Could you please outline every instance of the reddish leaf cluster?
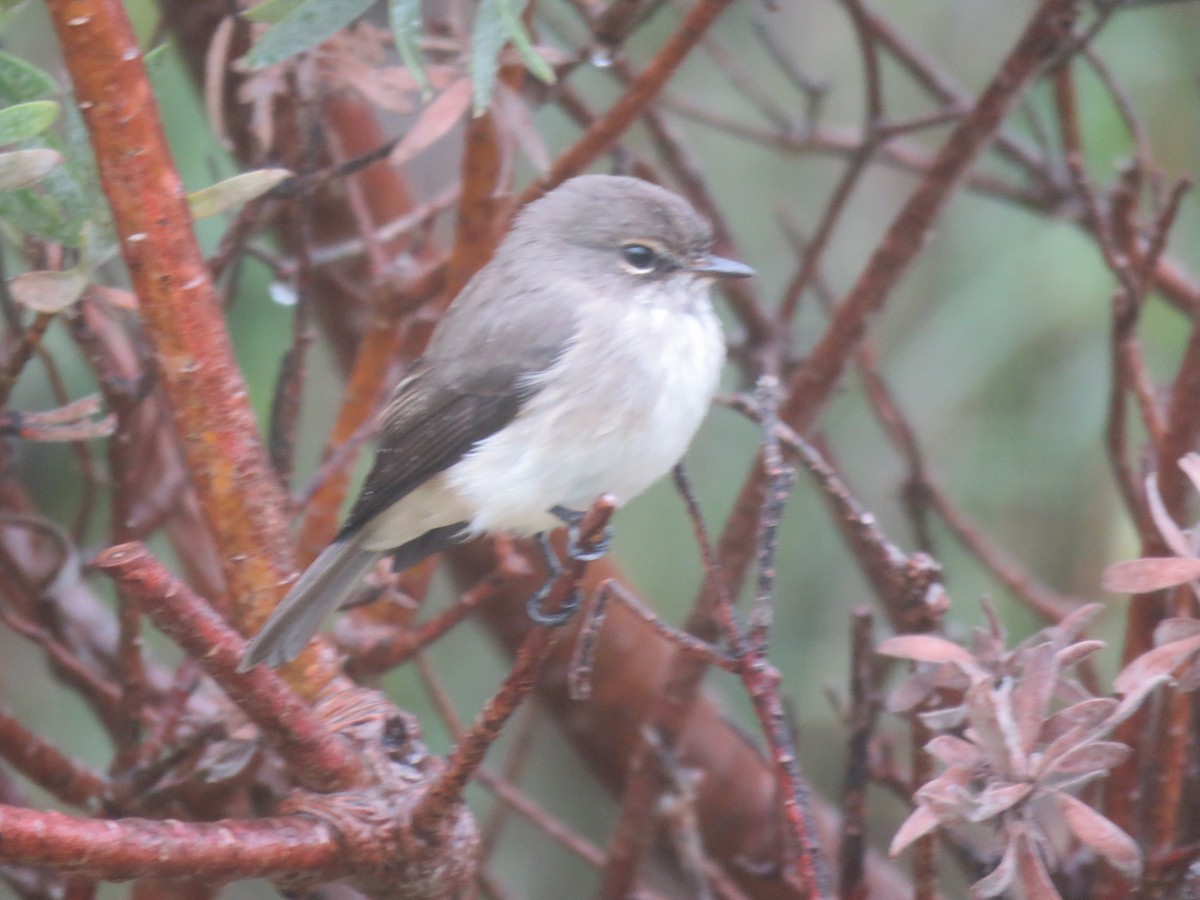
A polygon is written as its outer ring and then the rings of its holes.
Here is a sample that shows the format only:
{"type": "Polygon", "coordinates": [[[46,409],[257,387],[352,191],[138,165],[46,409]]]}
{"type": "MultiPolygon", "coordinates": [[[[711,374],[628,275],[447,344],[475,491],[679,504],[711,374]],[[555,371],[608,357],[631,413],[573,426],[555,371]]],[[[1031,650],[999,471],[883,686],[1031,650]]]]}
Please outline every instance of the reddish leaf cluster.
{"type": "Polygon", "coordinates": [[[1049,873],[1061,870],[1078,843],[1090,849],[1130,878],[1140,875],[1143,863],[1140,850],[1126,833],[1073,794],[1127,758],[1132,751],[1124,744],[1106,739],[1112,729],[1140,704],[1147,692],[1131,691],[1122,701],[1094,695],[1072,671],[1105,644],[1081,636],[1100,606],[1088,604],[1056,625],[1040,631],[1009,651],[1005,648],[1005,631],[989,609],[989,628],[976,631],[969,650],[933,634],[897,636],[882,642],[879,652],[917,662],[917,668],[895,692],[891,705],[894,710],[914,710],[926,725],[940,731],[924,748],[946,768],[915,792],[916,808],[892,839],[893,855],[932,830],[984,824],[991,828],[982,853],[1000,861],[971,889],[974,897],[996,897],[1008,893],[1018,881],[1030,897],[1059,897],[1049,873]]]}

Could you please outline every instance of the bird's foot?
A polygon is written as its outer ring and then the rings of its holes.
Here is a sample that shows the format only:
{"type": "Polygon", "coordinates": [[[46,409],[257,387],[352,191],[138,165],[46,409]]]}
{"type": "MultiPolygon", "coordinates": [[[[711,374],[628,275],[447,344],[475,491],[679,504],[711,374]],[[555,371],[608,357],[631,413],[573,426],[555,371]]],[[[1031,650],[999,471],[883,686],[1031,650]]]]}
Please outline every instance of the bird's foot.
{"type": "Polygon", "coordinates": [[[550,576],[539,590],[530,597],[527,604],[527,612],[531,620],[536,624],[547,627],[560,627],[568,622],[582,604],[582,594],[578,587],[574,587],[565,603],[556,612],[544,612],[542,606],[549,598],[557,581],[566,571],[550,543],[549,534],[543,531],[536,536],[550,576]]]}
{"type": "Polygon", "coordinates": [[[551,578],[534,594],[530,598],[527,604],[527,612],[530,619],[537,625],[548,627],[560,627],[566,624],[582,605],[583,599],[582,592],[577,588],[572,588],[571,593],[566,602],[555,612],[544,612],[541,605],[550,597],[556,580],[551,578]]]}
{"type": "Polygon", "coordinates": [[[569,558],[581,562],[592,562],[606,555],[611,548],[613,533],[610,525],[606,525],[601,537],[586,549],[580,540],[579,528],[585,514],[562,506],[555,506],[549,511],[568,527],[568,541],[566,551],[569,558]]]}

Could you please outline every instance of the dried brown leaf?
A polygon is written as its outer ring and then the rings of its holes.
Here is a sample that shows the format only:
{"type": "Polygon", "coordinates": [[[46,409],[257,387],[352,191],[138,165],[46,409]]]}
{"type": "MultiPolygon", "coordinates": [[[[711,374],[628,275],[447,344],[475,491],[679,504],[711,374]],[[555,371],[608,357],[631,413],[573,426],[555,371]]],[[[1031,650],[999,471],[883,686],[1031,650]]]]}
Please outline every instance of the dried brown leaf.
{"type": "Polygon", "coordinates": [[[979,744],[984,751],[993,770],[1004,778],[1023,777],[1026,773],[1026,759],[1017,727],[1012,713],[1011,698],[1011,681],[1005,680],[999,687],[993,688],[990,682],[979,681],[967,691],[966,702],[969,722],[979,744]]]}
{"type": "Polygon", "coordinates": [[[399,166],[409,161],[448,133],[467,113],[471,100],[471,83],[469,78],[460,78],[438,95],[420,114],[405,136],[389,155],[389,164],[399,166]]]}
{"type": "Polygon", "coordinates": [[[262,151],[268,152],[274,149],[276,102],[290,96],[291,85],[288,79],[288,67],[284,65],[273,66],[261,70],[247,71],[244,65],[235,63],[234,68],[246,73],[237,90],[238,101],[250,107],[250,128],[262,151]]]}
{"type": "Polygon", "coordinates": [[[1056,647],[1048,642],[1030,648],[1021,653],[1022,670],[1012,694],[1012,709],[1021,743],[1021,748],[1026,755],[1033,749],[1040,735],[1056,685],[1058,671],[1056,647]]]}
{"type": "Polygon", "coordinates": [[[1080,774],[1097,772],[1113,768],[1128,759],[1132,752],[1131,748],[1122,743],[1113,741],[1092,741],[1079,745],[1064,753],[1050,764],[1042,768],[1043,774],[1080,774]]]}
{"type": "Polygon", "coordinates": [[[1178,460],[1179,467],[1189,479],[1197,493],[1200,493],[1200,455],[1194,452],[1190,452],[1178,460]]]}
{"type": "Polygon", "coordinates": [[[34,412],[24,412],[21,417],[25,423],[32,423],[42,427],[72,423],[99,413],[102,407],[100,395],[96,394],[91,394],[54,409],[34,412]]]}
{"type": "Polygon", "coordinates": [[[1143,594],[1179,585],[1200,578],[1200,559],[1189,557],[1160,557],[1139,559],[1111,564],[1103,573],[1101,585],[1104,590],[1115,593],[1143,594]]]}
{"type": "Polygon", "coordinates": [[[918,717],[923,724],[930,729],[936,731],[950,730],[961,726],[966,720],[966,705],[958,704],[934,710],[925,711],[918,713],[918,717]]]}
{"type": "Polygon", "coordinates": [[[974,800],[967,787],[975,778],[975,768],[963,768],[956,766],[949,766],[942,774],[923,785],[917,790],[915,798],[919,806],[927,806],[944,821],[963,821],[974,806],[974,800]]]}
{"type": "Polygon", "coordinates": [[[904,678],[888,696],[887,707],[888,711],[894,714],[901,714],[909,712],[923,703],[929,696],[935,688],[934,674],[927,669],[914,671],[904,678]]]}
{"type": "Polygon", "coordinates": [[[1005,846],[1005,851],[997,867],[986,876],[973,884],[971,888],[971,898],[991,898],[1005,895],[1011,886],[1016,872],[1016,841],[1008,840],[1005,846]]]}
{"type": "Polygon", "coordinates": [[[1151,516],[1165,543],[1175,554],[1185,557],[1191,555],[1191,548],[1185,534],[1167,510],[1161,496],[1158,486],[1157,473],[1150,473],[1145,480],[1145,495],[1151,516]]]}
{"type": "Polygon", "coordinates": [[[20,436],[26,441],[51,442],[67,442],[93,440],[110,436],[116,432],[116,415],[109,414],[97,419],[82,419],[57,425],[43,426],[31,422],[28,415],[19,431],[20,436]]]}
{"type": "Polygon", "coordinates": [[[889,847],[889,855],[896,857],[911,843],[931,832],[938,827],[939,819],[933,811],[924,806],[918,806],[898,829],[889,847]]]}
{"type": "Polygon", "coordinates": [[[1101,726],[1117,707],[1117,701],[1110,698],[1093,698],[1074,704],[1059,711],[1046,720],[1042,732],[1041,740],[1045,742],[1053,742],[1066,733],[1073,731],[1081,739],[1099,730],[1101,726]]]}
{"type": "Polygon", "coordinates": [[[951,735],[939,735],[930,740],[924,747],[925,751],[944,764],[969,769],[977,767],[983,759],[978,747],[970,742],[951,735]]]}
{"type": "Polygon", "coordinates": [[[1172,679],[1180,666],[1200,651],[1200,635],[1166,644],[1152,649],[1136,658],[1118,674],[1114,680],[1113,687],[1116,693],[1130,695],[1147,693],[1163,681],[1172,679]]]}
{"type": "Polygon", "coordinates": [[[1017,848],[1017,866],[1024,895],[1027,900],[1061,900],[1061,896],[1055,887],[1045,866],[1035,848],[1024,826],[1014,825],[1014,830],[1019,829],[1016,836],[1017,848]]]}
{"type": "Polygon", "coordinates": [[[1053,796],[1068,826],[1079,841],[1103,857],[1126,877],[1133,879],[1141,875],[1143,863],[1141,853],[1137,845],[1121,828],[1080,800],[1067,794],[1056,792],[1053,796]]]}
{"type": "Polygon", "coordinates": [[[1103,604],[1097,603],[1087,603],[1076,608],[1058,623],[1043,630],[1042,634],[1047,638],[1065,645],[1076,641],[1091,624],[1104,608],[1103,604]]]}
{"type": "Polygon", "coordinates": [[[337,57],[324,59],[322,69],[327,75],[331,86],[347,87],[359,93],[373,106],[379,109],[406,115],[414,109],[422,87],[409,69],[397,66],[375,66],[349,55],[338,55],[337,57]]]}
{"type": "Polygon", "coordinates": [[[1034,784],[1027,782],[991,784],[975,798],[975,804],[968,816],[970,822],[981,822],[991,819],[1012,808],[1031,794],[1034,788],[1034,784]]]}
{"type": "Polygon", "coordinates": [[[92,285],[89,290],[89,300],[98,300],[111,306],[116,309],[135,311],[139,308],[139,300],[136,294],[126,289],[102,285],[92,285]]]}
{"type": "Polygon", "coordinates": [[[1171,618],[1162,620],[1156,627],[1154,633],[1154,645],[1160,646],[1200,635],[1200,620],[1188,618],[1171,618]]]}
{"type": "Polygon", "coordinates": [[[1106,646],[1106,642],[1098,640],[1084,640],[1068,645],[1057,652],[1056,659],[1060,669],[1068,669],[1085,659],[1106,646]]]}
{"type": "Polygon", "coordinates": [[[66,270],[42,270],[25,272],[9,280],[8,285],[12,295],[20,304],[35,312],[51,314],[60,312],[76,302],[87,285],[87,275],[82,269],[75,268],[66,270]]]}
{"type": "Polygon", "coordinates": [[[920,662],[939,664],[953,663],[968,671],[983,673],[970,652],[962,647],[944,638],[927,634],[911,634],[894,636],[886,639],[878,645],[877,652],[883,655],[898,657],[920,662]]]}

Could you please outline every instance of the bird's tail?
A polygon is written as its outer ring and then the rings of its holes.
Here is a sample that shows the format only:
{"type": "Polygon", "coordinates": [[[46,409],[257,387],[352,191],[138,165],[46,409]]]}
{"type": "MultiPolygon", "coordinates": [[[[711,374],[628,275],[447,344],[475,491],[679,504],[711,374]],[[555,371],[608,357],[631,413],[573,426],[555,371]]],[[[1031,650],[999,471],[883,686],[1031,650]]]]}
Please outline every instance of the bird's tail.
{"type": "Polygon", "coordinates": [[[336,540],[317,557],[271,614],[259,632],[248,644],[238,670],[245,671],[260,663],[276,666],[298,655],[329,613],[342,604],[358,582],[382,555],[382,551],[363,549],[363,533],[359,532],[336,540]]]}

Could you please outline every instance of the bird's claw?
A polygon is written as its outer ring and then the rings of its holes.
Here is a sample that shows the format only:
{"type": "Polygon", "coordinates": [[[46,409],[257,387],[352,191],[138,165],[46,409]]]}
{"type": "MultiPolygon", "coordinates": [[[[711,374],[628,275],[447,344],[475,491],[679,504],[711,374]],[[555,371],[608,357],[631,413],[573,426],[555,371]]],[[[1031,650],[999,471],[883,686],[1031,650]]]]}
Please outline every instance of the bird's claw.
{"type": "Polygon", "coordinates": [[[573,588],[567,600],[557,612],[547,613],[542,610],[542,604],[549,598],[558,577],[551,577],[537,592],[530,597],[527,606],[527,613],[529,617],[535,624],[546,627],[560,627],[566,624],[580,607],[583,601],[582,594],[578,588],[573,588]]]}
{"type": "MultiPolygon", "coordinates": [[[[537,540],[549,573],[546,582],[527,601],[527,614],[535,624],[547,627],[560,627],[568,622],[584,601],[579,586],[573,587],[570,595],[558,611],[550,613],[543,611],[543,605],[549,598],[556,583],[567,572],[551,545],[548,531],[537,534],[537,540]]],[[[574,535],[572,534],[567,553],[574,559],[587,562],[587,558],[572,555],[574,535]]],[[[608,537],[606,534],[603,550],[607,550],[608,537]]],[[[577,528],[577,521],[570,526],[572,530],[577,528]]],[[[561,518],[565,517],[556,510],[555,513],[561,518]]]]}
{"type": "Polygon", "coordinates": [[[588,542],[590,546],[585,547],[580,535],[580,527],[585,514],[562,506],[554,506],[550,512],[566,524],[568,528],[568,538],[566,553],[570,559],[581,562],[593,562],[606,555],[611,548],[613,533],[611,526],[606,525],[600,537],[588,542]]]}
{"type": "Polygon", "coordinates": [[[613,534],[611,526],[606,526],[599,538],[590,542],[586,548],[580,539],[579,528],[578,524],[573,524],[568,527],[568,539],[566,551],[571,559],[581,562],[593,562],[606,555],[611,548],[613,534]]]}

